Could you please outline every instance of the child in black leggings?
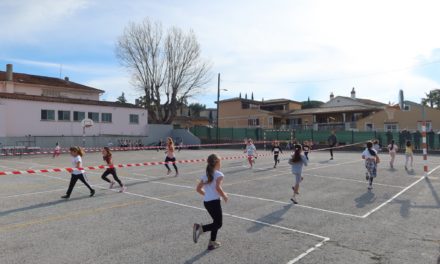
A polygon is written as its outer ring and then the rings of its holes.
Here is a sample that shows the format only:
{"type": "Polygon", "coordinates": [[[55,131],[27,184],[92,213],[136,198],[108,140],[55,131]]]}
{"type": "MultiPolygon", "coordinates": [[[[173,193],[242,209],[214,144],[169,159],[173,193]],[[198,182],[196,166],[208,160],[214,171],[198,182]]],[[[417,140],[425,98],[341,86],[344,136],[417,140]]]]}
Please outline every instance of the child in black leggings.
{"type": "Polygon", "coordinates": [[[171,174],[171,170],[168,164],[168,162],[174,162],[172,164],[176,172],[175,177],[179,177],[177,176],[179,175],[177,166],[175,162],[176,162],[175,153],[175,146],[172,138],[167,138],[166,156],[167,154],[165,161],[165,166],[167,169],[167,175],[169,175],[171,174]]]}
{"type": "Polygon", "coordinates": [[[82,161],[82,156],[84,155],[84,151],[79,147],[71,147],[70,149],[70,153],[73,158],[72,162],[73,168],[72,172],[71,173],[71,178],[69,186],[65,196],[60,197],[64,199],[69,199],[75,185],[78,180],[79,180],[85,184],[86,186],[90,191],[90,197],[93,197],[95,194],[95,190],[91,187],[87,181],[87,180],[84,175],[85,171],[84,172],[82,161]]]}
{"type": "Polygon", "coordinates": [[[116,180],[120,186],[120,191],[118,192],[125,192],[126,188],[118,177],[116,171],[116,170],[113,166],[112,154],[109,148],[108,147],[104,147],[102,151],[103,159],[107,164],[111,168],[107,168],[104,172],[101,177],[106,182],[110,183],[109,189],[112,189],[115,183],[116,180]],[[110,174],[112,175],[115,181],[112,181],[107,178],[110,174]]]}
{"type": "Polygon", "coordinates": [[[207,162],[206,175],[201,177],[201,179],[197,187],[197,192],[204,196],[204,205],[213,220],[213,223],[206,225],[198,224],[194,224],[193,229],[193,237],[194,243],[197,243],[201,234],[205,232],[211,232],[210,240],[208,246],[208,250],[214,250],[222,245],[217,240],[217,232],[222,226],[222,218],[221,197],[226,203],[228,200],[228,195],[223,191],[222,186],[224,175],[219,171],[221,166],[220,158],[215,154],[211,154],[208,158],[207,162]]]}

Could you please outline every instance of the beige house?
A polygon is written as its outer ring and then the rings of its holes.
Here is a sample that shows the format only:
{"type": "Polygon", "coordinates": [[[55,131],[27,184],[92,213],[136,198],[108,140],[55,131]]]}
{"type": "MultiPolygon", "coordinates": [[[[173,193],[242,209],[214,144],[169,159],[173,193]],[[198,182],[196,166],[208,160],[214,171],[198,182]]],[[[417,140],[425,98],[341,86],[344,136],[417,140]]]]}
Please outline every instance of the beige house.
{"type": "Polygon", "coordinates": [[[225,100],[219,101],[219,127],[224,128],[237,128],[258,127],[271,129],[278,128],[288,125],[288,121],[285,115],[292,111],[301,109],[301,103],[286,99],[264,100],[260,101],[247,99],[238,97],[225,100]]]}
{"type": "Polygon", "coordinates": [[[424,107],[420,104],[408,101],[405,101],[403,110],[398,105],[385,108],[384,110],[378,111],[368,116],[357,121],[356,126],[357,130],[362,131],[374,130],[381,131],[397,131],[401,130],[416,131],[421,129],[423,118],[423,111],[425,114],[425,120],[427,123],[427,130],[440,131],[440,110],[429,107],[424,107]]]}
{"type": "Polygon", "coordinates": [[[384,109],[387,105],[383,103],[367,99],[357,98],[355,90],[353,87],[350,97],[340,96],[334,96],[332,92],[330,96],[330,100],[319,107],[315,108],[297,110],[291,111],[288,118],[289,120],[290,128],[299,129],[330,130],[354,130],[358,129],[358,120],[368,117],[375,113],[384,109]]]}

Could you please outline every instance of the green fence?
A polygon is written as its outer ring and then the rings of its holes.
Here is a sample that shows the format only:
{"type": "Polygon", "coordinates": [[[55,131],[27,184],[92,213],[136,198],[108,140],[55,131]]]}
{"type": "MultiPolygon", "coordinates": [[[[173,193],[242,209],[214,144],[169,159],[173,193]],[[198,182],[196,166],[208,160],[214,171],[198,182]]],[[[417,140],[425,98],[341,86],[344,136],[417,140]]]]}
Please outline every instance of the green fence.
{"type": "MultiPolygon", "coordinates": [[[[218,141],[222,143],[229,142],[240,142],[247,138],[251,138],[255,140],[264,140],[271,141],[273,140],[288,141],[295,139],[299,142],[308,141],[312,141],[316,144],[326,144],[326,143],[331,131],[322,131],[304,130],[300,131],[290,130],[266,130],[259,128],[222,128],[194,127],[190,129],[192,133],[201,139],[203,143],[213,143],[217,142],[217,131],[219,132],[218,141]]],[[[378,139],[382,145],[387,145],[391,140],[395,140],[396,144],[402,148],[407,140],[411,140],[418,150],[421,146],[422,139],[420,133],[379,132],[377,131],[366,132],[344,131],[339,131],[337,134],[338,141],[342,144],[348,144],[369,141],[367,140],[378,139]]],[[[430,149],[440,149],[440,134],[428,133],[427,142],[430,149]]]]}

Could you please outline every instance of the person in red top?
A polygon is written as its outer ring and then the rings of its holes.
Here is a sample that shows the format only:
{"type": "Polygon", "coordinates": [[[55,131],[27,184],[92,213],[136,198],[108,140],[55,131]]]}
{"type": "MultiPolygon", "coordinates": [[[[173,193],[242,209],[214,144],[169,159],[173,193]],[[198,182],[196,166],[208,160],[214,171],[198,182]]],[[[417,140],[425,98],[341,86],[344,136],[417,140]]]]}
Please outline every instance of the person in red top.
{"type": "Polygon", "coordinates": [[[108,166],[112,166],[111,168],[107,168],[102,175],[101,178],[105,181],[110,183],[109,189],[112,189],[115,183],[116,180],[120,186],[120,191],[118,192],[125,192],[126,188],[125,186],[118,177],[116,171],[116,170],[113,166],[112,154],[109,148],[108,147],[104,147],[102,151],[103,159],[106,162],[108,166]],[[114,181],[109,180],[107,177],[110,173],[113,177],[114,181]]]}

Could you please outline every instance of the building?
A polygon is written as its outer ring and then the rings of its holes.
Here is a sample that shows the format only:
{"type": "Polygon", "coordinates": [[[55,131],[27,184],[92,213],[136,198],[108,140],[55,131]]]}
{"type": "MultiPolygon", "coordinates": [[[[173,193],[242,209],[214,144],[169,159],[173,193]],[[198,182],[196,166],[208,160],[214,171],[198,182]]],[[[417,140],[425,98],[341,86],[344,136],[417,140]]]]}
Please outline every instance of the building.
{"type": "Polygon", "coordinates": [[[424,117],[427,125],[427,131],[440,131],[440,110],[409,101],[405,101],[403,109],[401,109],[399,105],[391,106],[387,107],[383,110],[375,112],[368,116],[358,120],[356,124],[356,129],[360,131],[369,131],[373,130],[378,131],[391,131],[395,132],[401,130],[405,130],[413,132],[422,130],[423,117],[424,117]]]}
{"type": "Polygon", "coordinates": [[[83,134],[81,121],[86,118],[92,119],[95,123],[92,127],[85,129],[88,136],[95,135],[148,136],[148,112],[144,109],[131,104],[127,104],[112,102],[100,101],[100,96],[104,91],[70,81],[67,77],[63,79],[12,72],[14,67],[8,63],[6,71],[0,71],[0,137],[20,137],[29,135],[36,136],[79,136],[83,134]]]}
{"type": "Polygon", "coordinates": [[[353,88],[349,97],[341,96],[334,96],[332,92],[330,95],[330,100],[319,107],[315,108],[296,110],[290,112],[288,117],[290,126],[290,128],[299,129],[330,130],[362,130],[358,125],[358,121],[367,117],[379,111],[382,111],[386,108],[387,104],[367,99],[357,98],[355,88],[353,88]]]}
{"type": "Polygon", "coordinates": [[[258,127],[271,129],[287,127],[288,123],[287,114],[295,110],[301,109],[301,103],[292,100],[286,99],[262,100],[261,101],[239,97],[219,101],[219,127],[224,128],[228,128],[232,127],[235,128],[258,127]]]}

